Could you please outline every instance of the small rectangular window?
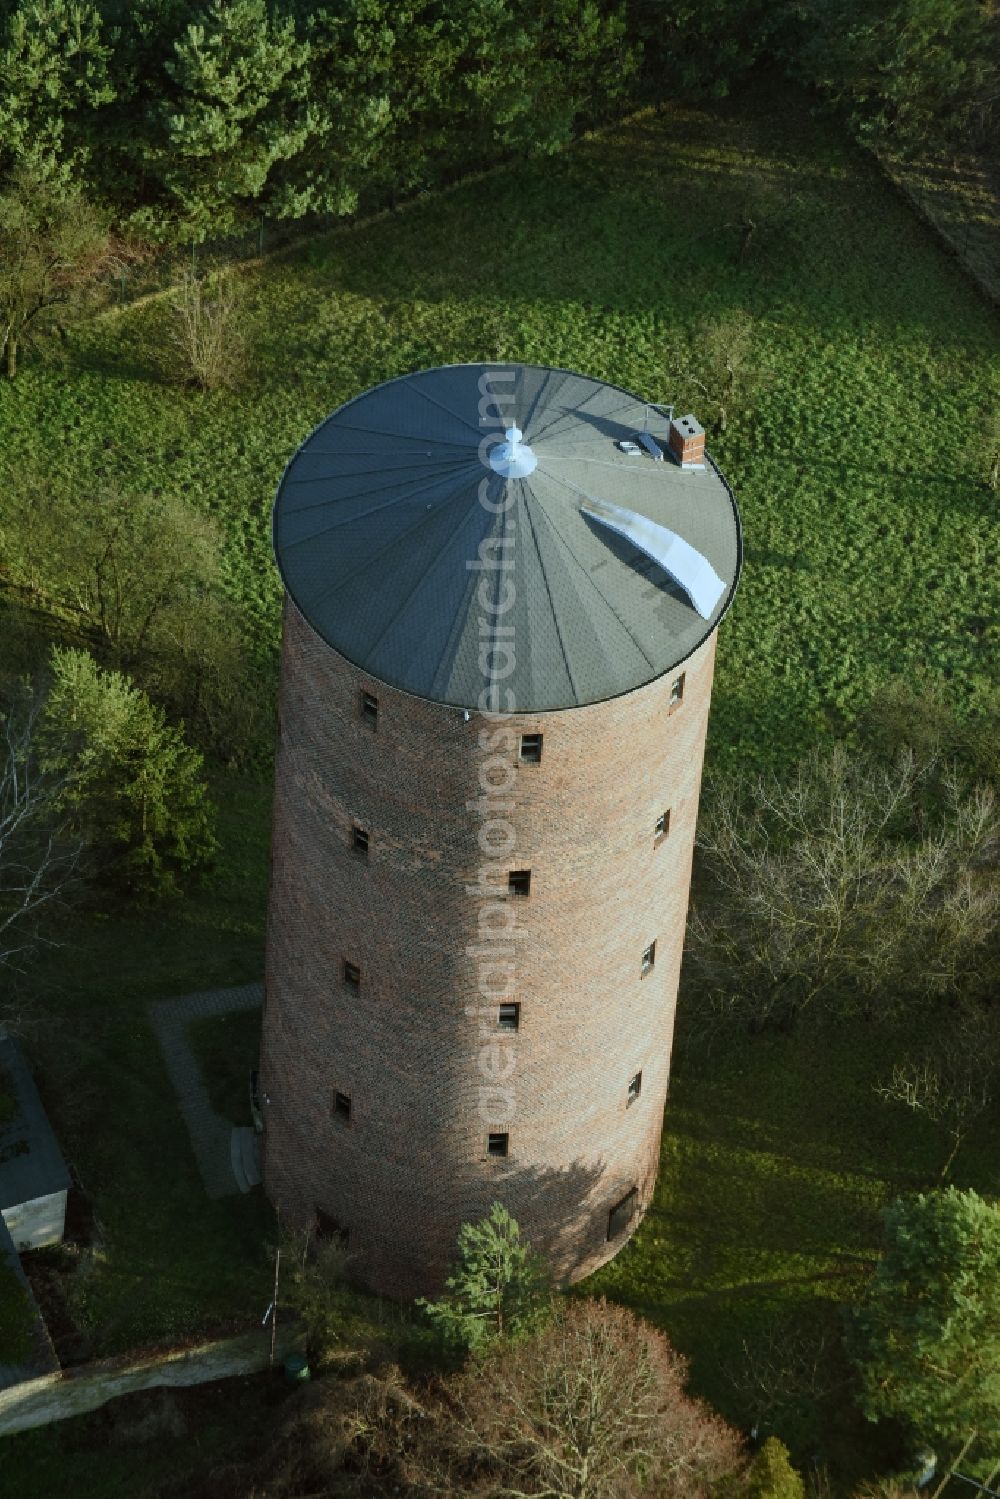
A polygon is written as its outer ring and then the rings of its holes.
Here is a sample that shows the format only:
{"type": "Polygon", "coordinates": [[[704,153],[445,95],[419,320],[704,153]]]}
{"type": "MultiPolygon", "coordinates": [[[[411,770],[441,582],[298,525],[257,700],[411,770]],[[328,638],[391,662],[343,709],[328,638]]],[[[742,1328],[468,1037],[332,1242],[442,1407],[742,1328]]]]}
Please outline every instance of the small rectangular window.
{"type": "Polygon", "coordinates": [[[509,1134],[505,1132],[493,1132],[488,1135],[488,1155],[499,1157],[506,1157],[508,1153],[509,1134]]]}
{"type": "Polygon", "coordinates": [[[681,702],[683,697],[685,680],[685,674],[682,674],[672,683],[670,697],[670,704],[673,705],[681,702]]]}
{"type": "Polygon", "coordinates": [[[522,763],[539,763],[542,755],[543,735],[539,734],[525,734],[521,736],[519,758],[522,763]]]}
{"type": "Polygon", "coordinates": [[[655,950],[656,944],[654,940],[643,952],[642,959],[642,975],[644,976],[651,972],[655,963],[655,950]]]}
{"type": "Polygon", "coordinates": [[[355,851],[364,855],[367,855],[369,851],[369,834],[367,830],[363,829],[356,825],[352,826],[352,846],[355,851]]]}
{"type": "Polygon", "coordinates": [[[510,871],[508,882],[508,893],[512,896],[525,897],[530,894],[531,870],[510,871]]]}
{"type": "Polygon", "coordinates": [[[361,974],[359,966],[345,959],[343,965],[343,980],[345,984],[356,991],[360,989],[361,974]]]}
{"type": "Polygon", "coordinates": [[[336,1117],[346,1122],[350,1122],[351,1114],[351,1100],[349,1096],[338,1091],[334,1093],[334,1099],[333,1112],[336,1117]]]}
{"type": "Polygon", "coordinates": [[[520,1003],[513,1002],[499,1005],[499,1028],[503,1030],[516,1031],[519,1027],[520,1003]]]}
{"type": "Polygon", "coordinates": [[[627,1103],[627,1107],[636,1101],[641,1094],[642,1076],[641,1070],[631,1079],[628,1086],[627,1103]]]}
{"type": "Polygon", "coordinates": [[[654,834],[656,841],[660,841],[668,835],[670,827],[670,820],[671,814],[669,809],[660,814],[655,823],[654,834]]]}
{"type": "Polygon", "coordinates": [[[378,713],[378,702],[377,697],[363,690],[360,695],[361,718],[372,727],[377,727],[378,713]]]}
{"type": "Polygon", "coordinates": [[[636,1212],[638,1196],[637,1190],[634,1186],[609,1212],[607,1238],[611,1240],[621,1234],[626,1228],[636,1212]]]}

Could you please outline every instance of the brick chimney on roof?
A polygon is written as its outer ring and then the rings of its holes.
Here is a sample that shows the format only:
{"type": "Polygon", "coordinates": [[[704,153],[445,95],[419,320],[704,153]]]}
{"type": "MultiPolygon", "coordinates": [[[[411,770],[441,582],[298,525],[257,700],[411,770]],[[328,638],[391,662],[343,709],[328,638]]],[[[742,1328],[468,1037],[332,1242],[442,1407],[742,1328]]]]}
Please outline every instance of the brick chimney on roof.
{"type": "Polygon", "coordinates": [[[705,430],[693,415],[689,414],[672,420],[669,435],[669,448],[674,457],[684,466],[694,466],[703,467],[705,462],[705,430]]]}

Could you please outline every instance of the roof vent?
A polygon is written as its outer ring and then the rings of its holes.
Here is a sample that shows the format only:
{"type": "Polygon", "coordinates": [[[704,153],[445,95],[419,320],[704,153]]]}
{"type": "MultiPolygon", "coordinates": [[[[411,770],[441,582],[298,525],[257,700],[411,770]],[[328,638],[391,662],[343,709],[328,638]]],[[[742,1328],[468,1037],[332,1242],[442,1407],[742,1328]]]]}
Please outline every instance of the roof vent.
{"type": "Polygon", "coordinates": [[[493,447],[489,456],[490,467],[504,478],[522,478],[532,473],[537,465],[537,459],[531,448],[522,443],[523,432],[517,427],[513,426],[505,431],[505,441],[493,447]]]}

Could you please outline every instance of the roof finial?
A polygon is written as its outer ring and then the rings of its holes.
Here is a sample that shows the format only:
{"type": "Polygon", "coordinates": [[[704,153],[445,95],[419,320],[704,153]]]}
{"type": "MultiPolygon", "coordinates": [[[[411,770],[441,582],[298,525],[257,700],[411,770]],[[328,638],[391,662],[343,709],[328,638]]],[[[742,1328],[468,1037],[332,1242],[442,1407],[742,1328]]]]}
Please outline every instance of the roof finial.
{"type": "Polygon", "coordinates": [[[534,471],[537,465],[537,459],[531,448],[522,442],[523,432],[518,426],[513,425],[505,431],[505,441],[493,447],[489,456],[490,467],[504,478],[519,478],[527,476],[534,471]]]}

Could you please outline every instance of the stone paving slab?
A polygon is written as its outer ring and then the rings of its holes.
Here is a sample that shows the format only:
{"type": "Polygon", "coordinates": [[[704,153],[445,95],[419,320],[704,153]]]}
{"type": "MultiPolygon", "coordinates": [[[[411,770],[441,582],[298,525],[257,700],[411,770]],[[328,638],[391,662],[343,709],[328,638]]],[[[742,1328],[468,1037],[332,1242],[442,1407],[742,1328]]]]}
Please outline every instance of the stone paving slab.
{"type": "MultiPolygon", "coordinates": [[[[120,1396],[147,1389],[184,1387],[265,1370],[270,1364],[270,1331],[260,1326],[249,1333],[209,1343],[76,1366],[28,1380],[0,1393],[0,1436],[87,1413],[120,1396]]],[[[302,1349],[302,1331],[287,1313],[279,1319],[275,1340],[275,1363],[278,1368],[290,1352],[302,1349]]],[[[5,1485],[3,1495],[14,1491],[5,1485]]]]}
{"type": "Polygon", "coordinates": [[[151,1003],[150,1016],[194,1151],[200,1173],[208,1196],[214,1200],[243,1191],[234,1174],[231,1156],[232,1121],[225,1119],[213,1108],[200,1066],[189,1041],[188,1028],[192,1020],[262,1007],[263,983],[251,984],[193,994],[151,1003]]]}

